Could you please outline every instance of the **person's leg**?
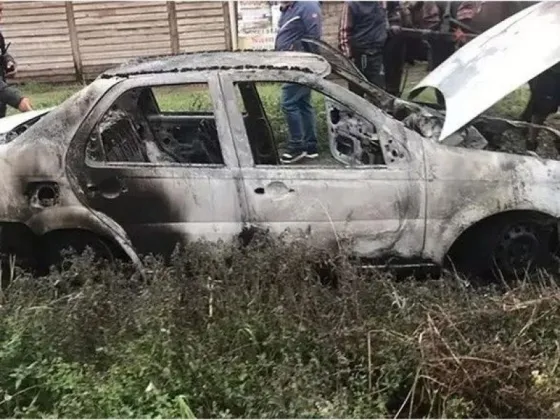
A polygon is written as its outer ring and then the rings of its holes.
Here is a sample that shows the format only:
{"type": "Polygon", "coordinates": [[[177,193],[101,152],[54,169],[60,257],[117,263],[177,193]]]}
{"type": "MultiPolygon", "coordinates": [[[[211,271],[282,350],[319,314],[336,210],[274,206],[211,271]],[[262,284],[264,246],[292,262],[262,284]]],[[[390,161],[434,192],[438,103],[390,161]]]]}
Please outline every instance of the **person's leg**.
{"type": "Polygon", "coordinates": [[[368,80],[370,82],[383,89],[384,87],[384,81],[381,72],[382,67],[383,63],[383,54],[382,50],[372,50],[362,56],[362,71],[368,80]]]}
{"type": "MultiPolygon", "coordinates": [[[[556,112],[558,108],[558,99],[557,88],[558,84],[555,74],[549,71],[545,71],[534,79],[534,85],[532,97],[533,101],[530,118],[532,124],[542,125],[548,116],[556,112]]],[[[540,130],[531,126],[528,131],[528,136],[526,142],[526,148],[530,151],[535,151],[538,146],[538,135],[540,130]]]]}
{"type": "MultiPolygon", "coordinates": [[[[349,89],[350,91],[358,95],[363,97],[365,93],[363,90],[356,86],[350,84],[349,89]]],[[[361,67],[361,54],[356,54],[356,55],[352,60],[353,62],[356,66],[361,72],[363,71],[361,67]]]]}
{"type": "Polygon", "coordinates": [[[318,156],[316,125],[316,121],[314,109],[311,100],[312,91],[309,87],[301,86],[300,88],[302,93],[300,98],[299,105],[301,116],[304,136],[303,136],[306,149],[307,157],[312,158],[317,158],[318,156]]]}
{"type": "Polygon", "coordinates": [[[303,130],[299,102],[301,94],[300,85],[288,83],[282,86],[282,91],[281,106],[288,126],[289,136],[290,136],[286,153],[283,154],[281,160],[286,163],[295,162],[305,157],[305,145],[303,139],[303,130]]]}
{"type": "Polygon", "coordinates": [[[403,51],[404,53],[404,43],[401,36],[396,35],[390,35],[387,40],[384,47],[383,52],[384,80],[383,82],[385,90],[392,95],[397,96],[399,95],[401,85],[404,66],[403,51]]]}

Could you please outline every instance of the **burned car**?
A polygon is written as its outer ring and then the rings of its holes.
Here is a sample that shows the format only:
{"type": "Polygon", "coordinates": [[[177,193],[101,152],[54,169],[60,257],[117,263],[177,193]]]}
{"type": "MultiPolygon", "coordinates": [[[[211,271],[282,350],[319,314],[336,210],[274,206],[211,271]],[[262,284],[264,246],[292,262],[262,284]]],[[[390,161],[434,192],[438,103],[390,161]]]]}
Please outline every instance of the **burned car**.
{"type": "MultiPolygon", "coordinates": [[[[0,248],[4,256],[13,255],[38,267],[47,267],[60,259],[60,251],[68,246],[79,250],[88,246],[107,258],[128,258],[142,270],[140,254],[170,254],[176,245],[202,238],[212,241],[233,239],[252,229],[275,234],[304,231],[317,246],[338,246],[346,240],[356,258],[369,264],[409,265],[414,264],[440,266],[449,261],[462,270],[483,273],[496,268],[506,273],[546,265],[556,251],[558,237],[560,162],[529,156],[478,150],[485,146],[485,134],[508,122],[485,117],[475,122],[452,119],[455,128],[450,129],[444,112],[391,96],[369,84],[349,61],[323,43],[309,40],[319,53],[255,51],[193,53],[135,60],[101,74],[94,82],[52,110],[29,115],[27,121],[6,119],[0,124],[4,195],[0,205],[0,248]],[[256,85],[260,82],[298,83],[326,96],[329,151],[335,164],[311,163],[284,166],[279,159],[275,132],[256,85]],[[161,87],[185,96],[193,86],[206,86],[209,94],[207,111],[164,111],[154,92],[161,87]],[[368,99],[357,96],[337,81],[329,80],[333,77],[366,90],[368,99]],[[440,140],[442,131],[448,132],[453,144],[440,140]]],[[[532,74],[526,73],[517,81],[520,86],[532,74]]]]}

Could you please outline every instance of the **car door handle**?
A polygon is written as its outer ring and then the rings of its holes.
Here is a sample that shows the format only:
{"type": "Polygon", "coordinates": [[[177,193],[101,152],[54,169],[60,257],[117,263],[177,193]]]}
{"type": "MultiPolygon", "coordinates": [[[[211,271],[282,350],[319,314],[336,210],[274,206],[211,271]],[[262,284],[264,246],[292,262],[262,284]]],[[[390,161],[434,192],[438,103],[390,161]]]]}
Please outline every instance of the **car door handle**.
{"type": "Polygon", "coordinates": [[[255,194],[264,195],[265,193],[277,196],[295,192],[294,189],[288,187],[282,182],[273,181],[266,186],[266,188],[262,187],[258,187],[254,189],[255,194]]]}

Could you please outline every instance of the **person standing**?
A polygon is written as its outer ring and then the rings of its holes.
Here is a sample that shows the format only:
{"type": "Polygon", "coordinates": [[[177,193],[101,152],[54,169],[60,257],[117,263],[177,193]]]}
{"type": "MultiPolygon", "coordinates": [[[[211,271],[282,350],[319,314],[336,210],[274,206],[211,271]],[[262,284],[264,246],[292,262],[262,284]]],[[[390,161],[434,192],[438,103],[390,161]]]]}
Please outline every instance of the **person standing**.
{"type": "MultiPolygon", "coordinates": [[[[11,55],[7,53],[7,48],[3,34],[0,31],[0,118],[6,117],[7,105],[19,110],[21,112],[31,111],[32,109],[31,103],[29,99],[21,94],[19,90],[9,85],[6,81],[7,78],[13,78],[17,72],[17,69],[15,61],[11,55]]],[[[0,3],[0,24],[2,20],[3,6],[4,4],[0,3]]]]}
{"type": "MultiPolygon", "coordinates": [[[[357,67],[371,83],[383,88],[385,84],[382,73],[384,45],[387,39],[388,23],[386,10],[381,1],[345,1],[340,19],[338,39],[340,51],[348,58],[352,60],[357,67]]],[[[350,87],[354,93],[362,94],[361,89],[350,87]]]]}
{"type": "MultiPolygon", "coordinates": [[[[293,163],[305,158],[318,158],[315,113],[311,101],[311,89],[303,85],[291,83],[282,85],[281,106],[287,122],[290,137],[287,150],[281,157],[281,163],[293,163]]],[[[275,51],[300,51],[315,52],[313,48],[309,48],[302,43],[303,38],[320,39],[322,35],[322,15],[319,1],[295,1],[291,2],[281,2],[280,6],[281,14],[278,24],[278,29],[275,41],[275,51]]]]}

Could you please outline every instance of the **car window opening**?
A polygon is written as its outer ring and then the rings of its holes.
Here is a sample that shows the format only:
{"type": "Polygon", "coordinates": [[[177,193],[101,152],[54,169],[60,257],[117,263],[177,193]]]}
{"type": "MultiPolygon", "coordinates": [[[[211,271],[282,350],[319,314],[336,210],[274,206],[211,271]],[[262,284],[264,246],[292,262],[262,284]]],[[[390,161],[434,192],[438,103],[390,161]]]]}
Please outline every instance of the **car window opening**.
{"type": "MultiPolygon", "coordinates": [[[[385,165],[386,161],[375,125],[365,120],[338,102],[317,91],[312,92],[316,121],[316,129],[321,158],[311,164],[321,166],[342,166],[351,167],[385,165]]],[[[234,84],[240,97],[238,103],[243,115],[244,123],[255,165],[280,165],[279,149],[287,144],[289,135],[286,122],[278,99],[281,83],[275,82],[239,82],[234,84]]]]}
{"type": "Polygon", "coordinates": [[[213,110],[200,112],[200,105],[196,100],[190,101],[188,96],[198,93],[186,90],[184,96],[178,95],[177,104],[182,105],[180,111],[161,110],[153,89],[148,87],[131,90],[122,95],[102,118],[93,131],[87,146],[86,153],[87,159],[94,162],[159,163],[171,163],[205,165],[224,164],[213,110]]]}

